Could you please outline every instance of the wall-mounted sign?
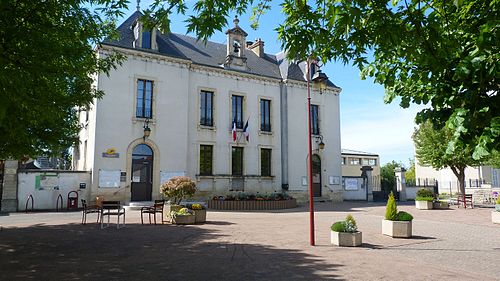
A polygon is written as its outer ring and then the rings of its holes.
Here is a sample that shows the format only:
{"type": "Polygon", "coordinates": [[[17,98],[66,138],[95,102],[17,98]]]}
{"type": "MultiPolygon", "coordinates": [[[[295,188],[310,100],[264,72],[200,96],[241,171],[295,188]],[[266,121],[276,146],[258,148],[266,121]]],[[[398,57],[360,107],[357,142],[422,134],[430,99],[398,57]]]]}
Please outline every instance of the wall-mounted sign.
{"type": "Polygon", "coordinates": [[[120,182],[126,182],[126,172],[123,172],[123,170],[120,174],[120,182]]]}
{"type": "Polygon", "coordinates": [[[85,189],[86,187],[86,183],[80,183],[79,186],[80,189],[85,189]]]}
{"type": "Polygon", "coordinates": [[[102,157],[107,158],[119,158],[119,153],[117,153],[115,148],[110,148],[106,150],[107,151],[102,153],[102,157]]]}
{"type": "Polygon", "coordinates": [[[59,188],[59,177],[57,173],[42,173],[42,174],[35,176],[35,190],[58,190],[59,188]]]}
{"type": "Polygon", "coordinates": [[[99,170],[99,186],[100,188],[105,187],[120,187],[120,175],[121,171],[119,170],[116,171],[112,170],[99,170]]]}
{"type": "Polygon", "coordinates": [[[345,184],[344,190],[358,190],[358,178],[345,178],[344,182],[345,184]]]}
{"type": "Polygon", "coordinates": [[[338,176],[329,176],[329,184],[332,185],[339,185],[340,183],[340,177],[338,176]]]}

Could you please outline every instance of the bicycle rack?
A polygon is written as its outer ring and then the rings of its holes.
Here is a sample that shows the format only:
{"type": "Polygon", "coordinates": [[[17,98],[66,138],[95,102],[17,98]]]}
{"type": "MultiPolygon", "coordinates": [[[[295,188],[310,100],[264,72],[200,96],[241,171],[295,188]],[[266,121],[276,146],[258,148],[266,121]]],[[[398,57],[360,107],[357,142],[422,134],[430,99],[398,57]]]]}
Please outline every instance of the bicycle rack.
{"type": "Polygon", "coordinates": [[[59,194],[57,198],[56,205],[56,212],[60,212],[58,211],[61,210],[63,207],[63,198],[61,194],[59,194]],[[60,201],[60,206],[59,204],[60,201]]]}
{"type": "Polygon", "coordinates": [[[31,199],[31,211],[35,210],[34,209],[34,200],[32,195],[30,194],[27,199],[25,207],[25,212],[27,213],[29,212],[28,207],[28,205],[31,199]]]}

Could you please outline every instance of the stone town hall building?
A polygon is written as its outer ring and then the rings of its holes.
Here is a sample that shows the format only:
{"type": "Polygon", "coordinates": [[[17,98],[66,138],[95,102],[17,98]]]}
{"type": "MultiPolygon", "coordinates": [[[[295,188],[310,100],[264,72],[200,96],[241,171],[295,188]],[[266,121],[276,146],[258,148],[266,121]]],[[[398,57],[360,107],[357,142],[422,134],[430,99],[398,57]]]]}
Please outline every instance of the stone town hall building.
{"type": "MultiPolygon", "coordinates": [[[[195,38],[172,33],[163,34],[156,30],[143,30],[139,20],[141,12],[136,12],[117,29],[122,37],[117,41],[105,42],[97,49],[99,56],[106,56],[112,49],[127,56],[122,65],[108,75],[100,74],[95,77],[95,85],[106,94],[80,115],[83,128],[80,134],[80,145],[74,150],[75,169],[92,171],[91,197],[99,196],[126,201],[147,201],[160,198],[159,188],[162,182],[175,175],[187,175],[196,181],[199,191],[196,196],[202,198],[242,191],[252,193],[272,193],[284,190],[300,199],[307,197],[307,87],[304,62],[296,64],[285,59],[283,53],[275,55],[265,54],[263,41],[246,42],[247,33],[239,27],[236,18],[234,28],[227,30],[227,44],[197,42],[195,38]],[[243,132],[248,121],[248,140],[243,132]],[[233,139],[233,126],[236,126],[236,140],[233,139]],[[143,137],[148,129],[151,135],[143,137]]],[[[311,90],[314,196],[342,201],[339,102],[340,88],[329,81],[325,91],[311,90]],[[320,150],[318,145],[321,140],[327,145],[320,150]]]]}

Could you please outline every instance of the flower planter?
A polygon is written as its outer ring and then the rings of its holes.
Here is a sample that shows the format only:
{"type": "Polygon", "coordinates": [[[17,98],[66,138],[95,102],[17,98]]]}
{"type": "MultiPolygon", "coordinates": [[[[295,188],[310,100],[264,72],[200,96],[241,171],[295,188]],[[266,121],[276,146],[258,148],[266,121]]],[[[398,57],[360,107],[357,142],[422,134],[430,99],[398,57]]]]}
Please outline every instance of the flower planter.
{"type": "Polygon", "coordinates": [[[433,204],[433,208],[436,209],[448,209],[449,207],[449,203],[447,202],[434,202],[433,204]]]}
{"type": "Polygon", "coordinates": [[[202,209],[203,210],[194,210],[195,216],[195,223],[202,223],[206,222],[206,210],[202,209]]]}
{"type": "Polygon", "coordinates": [[[331,231],[331,244],[339,246],[349,247],[353,247],[360,246],[362,243],[362,232],[356,232],[352,233],[346,232],[341,232],[331,231]]]}
{"type": "Polygon", "coordinates": [[[500,212],[500,204],[496,204],[495,206],[495,210],[498,212],[500,212]]]}
{"type": "Polygon", "coordinates": [[[415,201],[416,208],[420,210],[428,210],[433,209],[433,202],[431,201],[415,201]]]}
{"type": "Polygon", "coordinates": [[[270,210],[283,209],[294,208],[297,206],[296,199],[289,199],[287,200],[278,200],[274,201],[254,200],[243,201],[231,200],[209,200],[207,203],[209,209],[224,210],[270,210]]]}
{"type": "Polygon", "coordinates": [[[500,211],[492,211],[492,222],[498,224],[500,224],[500,211]]]}
{"type": "Polygon", "coordinates": [[[166,221],[172,221],[171,216],[171,212],[174,211],[178,211],[183,207],[179,205],[164,204],[163,214],[166,221]]]}
{"type": "Polygon", "coordinates": [[[195,215],[179,215],[181,216],[172,217],[172,223],[175,224],[183,225],[194,224],[195,222],[195,215]]]}
{"type": "Polygon", "coordinates": [[[382,222],[382,234],[397,238],[408,238],[412,236],[412,221],[395,221],[385,220],[385,218],[382,222]]]}

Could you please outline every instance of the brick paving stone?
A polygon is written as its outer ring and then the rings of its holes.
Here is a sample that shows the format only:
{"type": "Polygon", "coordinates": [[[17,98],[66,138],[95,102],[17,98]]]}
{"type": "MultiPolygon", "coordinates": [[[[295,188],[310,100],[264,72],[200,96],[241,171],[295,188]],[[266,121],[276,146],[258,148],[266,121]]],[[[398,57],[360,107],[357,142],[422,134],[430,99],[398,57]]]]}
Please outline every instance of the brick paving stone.
{"type": "Polygon", "coordinates": [[[127,226],[118,230],[112,226],[102,231],[94,221],[95,216],[89,216],[88,221],[93,222],[84,226],[80,224],[81,212],[14,213],[0,216],[0,280],[115,280],[369,280],[500,280],[498,265],[500,258],[500,225],[491,224],[491,209],[486,208],[437,210],[417,210],[411,202],[399,203],[398,208],[414,215],[413,228],[414,237],[409,239],[394,239],[381,234],[381,221],[385,212],[385,204],[361,202],[326,203],[315,204],[316,247],[309,246],[309,214],[306,206],[288,210],[264,211],[208,211],[206,224],[183,226],[169,225],[141,225],[139,211],[127,211],[127,226]],[[356,248],[331,247],[329,227],[335,221],[344,219],[347,214],[352,214],[357,221],[359,230],[363,232],[363,246],[356,248]]]}

